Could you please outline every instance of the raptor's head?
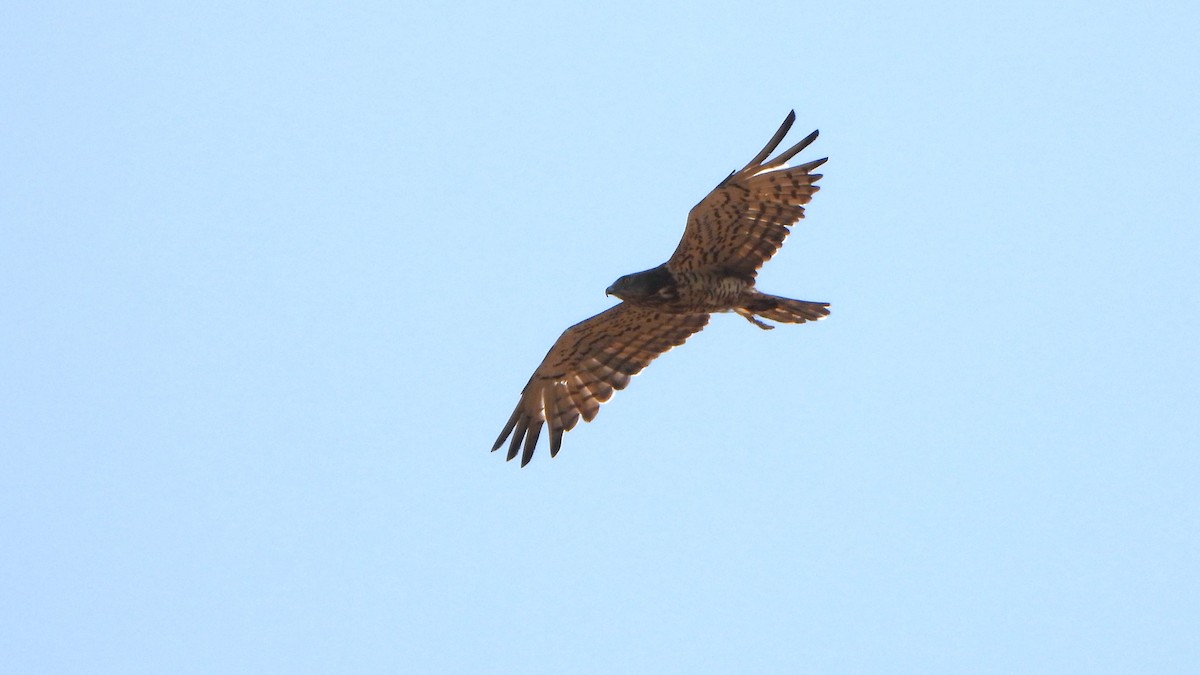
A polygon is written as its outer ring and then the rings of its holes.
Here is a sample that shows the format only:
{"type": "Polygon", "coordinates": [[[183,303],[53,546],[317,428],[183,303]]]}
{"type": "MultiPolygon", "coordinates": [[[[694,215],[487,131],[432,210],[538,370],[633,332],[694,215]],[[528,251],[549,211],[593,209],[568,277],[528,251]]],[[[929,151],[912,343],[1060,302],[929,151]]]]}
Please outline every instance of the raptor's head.
{"type": "Polygon", "coordinates": [[[652,269],[622,276],[606,289],[606,295],[612,295],[626,301],[636,301],[662,297],[665,290],[671,285],[672,277],[664,264],[652,269]]]}

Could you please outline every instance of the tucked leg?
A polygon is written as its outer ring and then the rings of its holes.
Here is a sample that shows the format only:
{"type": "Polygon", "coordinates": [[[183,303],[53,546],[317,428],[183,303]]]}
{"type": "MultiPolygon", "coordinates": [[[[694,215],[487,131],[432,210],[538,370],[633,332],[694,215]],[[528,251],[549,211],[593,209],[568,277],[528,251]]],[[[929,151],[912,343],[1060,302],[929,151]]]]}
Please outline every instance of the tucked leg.
{"type": "Polygon", "coordinates": [[[767,324],[755,317],[752,312],[744,308],[736,308],[735,311],[753,324],[764,330],[770,330],[775,327],[767,324]]]}

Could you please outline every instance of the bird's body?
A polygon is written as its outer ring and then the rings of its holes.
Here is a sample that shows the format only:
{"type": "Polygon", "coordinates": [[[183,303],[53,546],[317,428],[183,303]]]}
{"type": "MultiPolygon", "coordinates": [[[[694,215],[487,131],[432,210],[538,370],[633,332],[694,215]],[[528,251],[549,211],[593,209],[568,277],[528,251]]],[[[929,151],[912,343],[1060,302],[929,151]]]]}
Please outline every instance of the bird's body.
{"type": "Polygon", "coordinates": [[[785,163],[817,138],[817,131],[769,162],[765,162],[789,130],[795,116],[792,112],[764,149],[741,170],[730,175],[691,210],[683,239],[670,259],[657,267],[621,277],[605,291],[624,302],[566,330],[554,345],[523,390],[520,401],[492,449],[497,450],[511,434],[508,460],[522,452],[522,467],[531,459],[543,425],[548,425],[552,457],[557,454],[563,432],[573,428],[580,417],[591,422],[601,404],[658,355],[678,345],[707,324],[711,313],[734,311],[762,329],[771,329],[762,319],[797,324],[828,316],[828,304],[788,299],[759,292],[755,287],[756,270],[778,250],[793,224],[803,217],[803,207],[819,188],[814,183],[822,176],[810,172],[827,160],[821,159],[790,168],[785,163]]]}
{"type": "Polygon", "coordinates": [[[732,310],[753,287],[753,282],[717,269],[672,272],[666,264],[622,278],[629,280],[624,288],[616,284],[608,289],[608,293],[630,303],[642,306],[656,307],[674,313],[702,312],[707,313],[732,310]]]}
{"type": "MultiPolygon", "coordinates": [[[[714,268],[673,272],[665,265],[621,278],[626,281],[624,287],[618,287],[619,282],[608,289],[608,294],[617,296],[627,303],[674,314],[737,312],[766,330],[773,327],[755,320],[753,316],[771,311],[778,314],[783,306],[791,307],[806,320],[816,320],[828,314],[825,303],[811,303],[762,294],[755,287],[754,280],[721,268],[714,268]]],[[[781,318],[768,317],[781,322],[799,323],[781,318]]]]}

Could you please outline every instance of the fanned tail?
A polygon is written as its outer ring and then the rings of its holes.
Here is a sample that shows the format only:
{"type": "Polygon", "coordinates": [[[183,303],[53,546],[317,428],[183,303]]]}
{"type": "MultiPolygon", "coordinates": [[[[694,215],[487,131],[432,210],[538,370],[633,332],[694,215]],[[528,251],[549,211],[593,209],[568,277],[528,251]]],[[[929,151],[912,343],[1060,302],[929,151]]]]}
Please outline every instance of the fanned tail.
{"type": "Polygon", "coordinates": [[[735,311],[761,328],[768,329],[772,327],[759,321],[756,317],[782,323],[800,323],[819,320],[829,315],[829,303],[803,301],[758,293],[735,311]]]}

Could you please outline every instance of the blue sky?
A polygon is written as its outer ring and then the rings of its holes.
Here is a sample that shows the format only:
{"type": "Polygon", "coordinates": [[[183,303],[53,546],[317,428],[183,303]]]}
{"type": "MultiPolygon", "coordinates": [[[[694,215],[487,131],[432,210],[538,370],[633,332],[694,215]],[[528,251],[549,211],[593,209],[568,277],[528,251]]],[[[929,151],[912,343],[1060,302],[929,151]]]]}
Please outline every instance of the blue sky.
{"type": "Polygon", "coordinates": [[[1195,672],[1200,665],[1200,395],[1200,241],[1197,219],[1200,12],[1190,3],[575,3],[47,3],[8,8],[0,25],[0,224],[0,446],[0,660],[19,673],[710,672],[1195,672]],[[793,107],[796,137],[821,129],[805,159],[829,155],[822,192],[759,282],[766,292],[833,303],[829,320],[763,332],[730,314],[653,364],[549,459],[543,450],[525,470],[488,451],[531,371],[562,329],[613,304],[602,292],[617,276],[660,264],[676,246],[688,208],[757,151],[793,107]]]}

